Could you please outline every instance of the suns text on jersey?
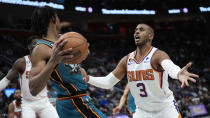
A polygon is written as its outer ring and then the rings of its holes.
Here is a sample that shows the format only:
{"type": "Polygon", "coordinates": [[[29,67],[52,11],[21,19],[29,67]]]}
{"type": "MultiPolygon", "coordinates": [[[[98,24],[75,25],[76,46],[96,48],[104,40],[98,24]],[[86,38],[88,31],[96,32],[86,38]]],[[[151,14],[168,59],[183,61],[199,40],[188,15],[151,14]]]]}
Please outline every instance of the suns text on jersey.
{"type": "Polygon", "coordinates": [[[154,80],[154,74],[152,69],[146,69],[148,70],[143,70],[131,71],[127,71],[127,76],[129,80],[129,82],[135,81],[150,80],[154,80]]]}

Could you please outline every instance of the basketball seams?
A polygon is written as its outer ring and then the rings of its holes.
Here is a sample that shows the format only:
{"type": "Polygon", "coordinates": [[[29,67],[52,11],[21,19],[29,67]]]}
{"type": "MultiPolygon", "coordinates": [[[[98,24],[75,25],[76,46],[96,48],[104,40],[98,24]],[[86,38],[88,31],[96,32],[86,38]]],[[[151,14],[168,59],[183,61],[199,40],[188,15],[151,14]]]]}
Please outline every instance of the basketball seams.
{"type": "Polygon", "coordinates": [[[75,48],[79,47],[84,44],[88,42],[87,41],[82,39],[83,38],[78,37],[71,36],[63,38],[62,39],[75,38],[79,39],[84,41],[84,42],[74,47],[72,47],[72,49],[75,48]]]}
{"type": "Polygon", "coordinates": [[[66,40],[67,42],[68,43],[64,45],[63,49],[72,48],[72,54],[76,56],[74,57],[70,60],[68,61],[67,59],[65,62],[70,64],[74,64],[81,63],[87,56],[88,52],[87,48],[88,50],[88,45],[89,45],[86,38],[80,34],[79,33],[75,33],[69,32],[70,33],[66,33],[59,38],[62,40],[66,40]]]}
{"type": "MultiPolygon", "coordinates": [[[[79,56],[73,57],[71,61],[74,61],[80,58],[82,55],[80,54],[79,56]]],[[[76,47],[76,48],[81,47],[79,46],[83,46],[81,45],[76,47]]],[[[84,42],[83,44],[85,44],[84,42]]]]}

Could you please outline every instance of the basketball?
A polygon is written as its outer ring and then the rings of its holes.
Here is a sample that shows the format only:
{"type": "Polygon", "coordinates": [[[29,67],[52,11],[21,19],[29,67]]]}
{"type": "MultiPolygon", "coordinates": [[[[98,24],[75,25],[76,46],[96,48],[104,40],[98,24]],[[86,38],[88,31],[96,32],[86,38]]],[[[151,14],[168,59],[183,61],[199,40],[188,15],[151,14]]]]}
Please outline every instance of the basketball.
{"type": "Polygon", "coordinates": [[[67,39],[67,43],[64,45],[63,50],[67,49],[72,48],[72,54],[75,56],[70,60],[66,60],[65,63],[72,64],[78,64],[85,60],[86,59],[89,52],[89,48],[88,50],[89,44],[84,36],[79,33],[75,32],[68,32],[66,33],[62,35],[61,35],[60,39],[67,39]]]}

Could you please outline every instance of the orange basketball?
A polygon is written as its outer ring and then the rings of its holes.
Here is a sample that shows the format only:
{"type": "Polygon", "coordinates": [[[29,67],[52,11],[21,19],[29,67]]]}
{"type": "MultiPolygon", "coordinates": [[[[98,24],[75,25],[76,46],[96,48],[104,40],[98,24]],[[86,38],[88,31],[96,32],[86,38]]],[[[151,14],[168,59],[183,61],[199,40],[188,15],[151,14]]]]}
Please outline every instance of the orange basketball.
{"type": "Polygon", "coordinates": [[[72,64],[78,64],[85,60],[87,58],[89,51],[88,46],[89,48],[89,44],[84,36],[79,33],[75,32],[68,32],[66,33],[62,35],[61,35],[60,39],[67,39],[67,43],[64,45],[63,50],[70,48],[72,48],[72,54],[75,56],[70,60],[65,60],[65,63],[72,64]]]}

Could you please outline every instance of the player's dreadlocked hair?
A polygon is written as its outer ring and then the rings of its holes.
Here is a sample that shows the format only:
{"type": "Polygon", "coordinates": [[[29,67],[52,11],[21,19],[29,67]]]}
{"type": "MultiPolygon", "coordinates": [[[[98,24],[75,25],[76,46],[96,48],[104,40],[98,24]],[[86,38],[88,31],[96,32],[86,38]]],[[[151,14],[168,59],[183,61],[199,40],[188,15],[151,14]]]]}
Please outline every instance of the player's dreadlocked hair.
{"type": "Polygon", "coordinates": [[[31,29],[32,33],[41,37],[44,36],[46,36],[47,32],[47,29],[51,20],[52,20],[53,23],[57,22],[56,21],[56,15],[57,15],[56,11],[52,8],[48,6],[43,6],[45,7],[37,7],[33,12],[31,18],[31,29]]]}

